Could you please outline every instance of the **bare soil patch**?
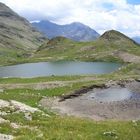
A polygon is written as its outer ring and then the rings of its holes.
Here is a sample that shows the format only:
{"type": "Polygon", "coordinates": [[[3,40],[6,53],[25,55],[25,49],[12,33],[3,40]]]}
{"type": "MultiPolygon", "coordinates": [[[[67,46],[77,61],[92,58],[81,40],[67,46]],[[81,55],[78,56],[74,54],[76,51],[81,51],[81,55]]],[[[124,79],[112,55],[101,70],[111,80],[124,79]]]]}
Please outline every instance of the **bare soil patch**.
{"type": "Polygon", "coordinates": [[[48,89],[53,88],[66,86],[67,85],[63,82],[59,81],[56,81],[52,82],[47,82],[33,83],[29,83],[25,84],[27,83],[22,84],[24,83],[21,83],[17,84],[19,83],[9,84],[0,84],[0,88],[5,89],[18,89],[22,88],[35,89],[39,90],[44,89],[48,89]]]}
{"type": "Polygon", "coordinates": [[[114,55],[118,56],[120,58],[125,62],[136,63],[140,63],[140,56],[136,56],[136,55],[125,52],[120,52],[122,51],[118,52],[114,52],[116,53],[114,55]]]}
{"type": "MultiPolygon", "coordinates": [[[[41,105],[44,107],[50,108],[51,109],[57,113],[64,115],[67,115],[79,117],[84,117],[93,119],[98,121],[101,120],[140,120],[140,98],[131,98],[127,100],[120,101],[106,102],[99,101],[95,99],[93,100],[89,98],[90,94],[91,93],[85,90],[86,93],[82,92],[80,92],[79,96],[73,93],[73,95],[66,96],[57,98],[45,98],[40,101],[41,105]]],[[[107,83],[106,88],[115,87],[123,88],[124,87],[128,88],[131,92],[135,92],[139,97],[140,95],[140,82],[136,81],[121,81],[108,85],[107,83]]],[[[93,92],[99,91],[98,92],[102,91],[105,87],[100,88],[98,87],[92,88],[93,92]]],[[[78,93],[79,91],[75,92],[78,93]]]]}

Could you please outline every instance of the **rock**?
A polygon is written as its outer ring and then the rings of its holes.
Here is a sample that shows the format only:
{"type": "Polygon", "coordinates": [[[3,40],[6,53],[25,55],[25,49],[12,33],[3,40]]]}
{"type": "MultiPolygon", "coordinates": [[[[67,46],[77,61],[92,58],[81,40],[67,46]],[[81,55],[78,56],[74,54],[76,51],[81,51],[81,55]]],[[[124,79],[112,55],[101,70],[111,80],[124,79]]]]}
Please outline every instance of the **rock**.
{"type": "Polygon", "coordinates": [[[4,92],[4,90],[2,89],[0,89],[0,93],[4,92]]]}
{"type": "Polygon", "coordinates": [[[45,113],[42,113],[42,116],[48,117],[52,117],[51,116],[45,113]]]}
{"type": "Polygon", "coordinates": [[[41,107],[40,103],[39,105],[38,103],[38,107],[41,107]]]}
{"type": "Polygon", "coordinates": [[[136,79],[135,81],[140,82],[140,79],[136,79]]]}
{"type": "Polygon", "coordinates": [[[11,106],[9,105],[11,104],[7,101],[0,99],[0,108],[3,108],[11,106]]]}
{"type": "Polygon", "coordinates": [[[15,138],[11,135],[1,134],[0,132],[0,140],[13,140],[15,138]]]}
{"type": "Polygon", "coordinates": [[[125,87],[125,83],[127,82],[123,81],[120,81],[119,80],[118,85],[123,88],[125,87]]]}
{"type": "Polygon", "coordinates": [[[30,121],[32,120],[32,116],[31,113],[25,113],[25,118],[30,121]]]}
{"type": "Polygon", "coordinates": [[[111,80],[109,81],[105,84],[106,88],[110,88],[109,87],[117,85],[116,81],[111,80]]]}
{"type": "Polygon", "coordinates": [[[1,111],[3,112],[1,112],[0,110],[0,115],[3,116],[7,115],[9,113],[5,112],[1,111]]]}
{"type": "Polygon", "coordinates": [[[109,132],[104,132],[103,135],[108,136],[109,136],[113,137],[118,138],[118,137],[115,131],[107,131],[109,132]]]}
{"type": "Polygon", "coordinates": [[[133,125],[136,126],[138,125],[136,120],[132,120],[133,125]]]}
{"type": "Polygon", "coordinates": [[[22,112],[29,112],[33,113],[37,111],[41,112],[40,111],[40,110],[36,108],[31,107],[23,103],[16,101],[12,100],[10,101],[12,106],[14,106],[15,109],[18,110],[22,112]]]}
{"type": "Polygon", "coordinates": [[[8,109],[7,113],[11,113],[10,109],[9,111],[8,109]]]}
{"type": "Polygon", "coordinates": [[[43,137],[43,133],[41,133],[36,137],[40,138],[43,137]]]}
{"type": "Polygon", "coordinates": [[[12,123],[10,124],[12,128],[16,129],[21,128],[21,126],[15,123],[12,123]]]}
{"type": "Polygon", "coordinates": [[[132,123],[136,123],[136,120],[132,120],[132,123]]]}
{"type": "Polygon", "coordinates": [[[6,120],[0,117],[0,124],[5,123],[9,123],[11,121],[7,120],[6,120]]]}

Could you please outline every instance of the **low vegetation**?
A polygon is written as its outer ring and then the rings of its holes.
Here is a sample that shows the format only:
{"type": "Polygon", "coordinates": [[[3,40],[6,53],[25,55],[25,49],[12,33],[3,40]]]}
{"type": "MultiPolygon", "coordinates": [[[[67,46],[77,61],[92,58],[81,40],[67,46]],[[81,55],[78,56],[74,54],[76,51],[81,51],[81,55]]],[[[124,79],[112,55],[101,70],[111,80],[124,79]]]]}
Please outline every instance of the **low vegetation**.
{"type": "Polygon", "coordinates": [[[0,123],[0,133],[14,136],[15,139],[20,140],[47,140],[45,139],[52,140],[56,139],[65,140],[91,140],[95,139],[102,140],[113,140],[117,139],[122,140],[126,139],[129,140],[139,140],[140,134],[140,121],[106,121],[96,122],[92,120],[65,116],[60,116],[50,111],[52,110],[41,108],[39,101],[44,97],[52,97],[54,98],[61,95],[68,94],[83,87],[88,86],[95,84],[101,84],[111,80],[116,80],[116,81],[121,79],[125,80],[138,79],[140,78],[140,74],[139,72],[140,66],[136,64],[130,64],[125,66],[120,70],[110,74],[100,75],[71,76],[65,76],[61,77],[57,76],[46,77],[34,78],[0,78],[0,85],[13,84],[24,84],[28,83],[28,85],[35,83],[46,83],[50,81],[54,82],[59,81],[66,83],[68,83],[66,86],[47,89],[36,89],[22,88],[24,89],[19,88],[11,89],[5,88],[0,93],[1,100],[7,101],[14,100],[24,103],[32,107],[38,108],[44,112],[43,114],[40,112],[31,113],[32,118],[31,120],[27,120],[24,113],[20,112],[15,112],[7,108],[1,108],[0,112],[8,112],[4,115],[0,115],[4,119],[10,122],[0,123]]]}
{"type": "Polygon", "coordinates": [[[121,62],[129,62],[129,58],[131,58],[133,54],[133,56],[140,56],[140,45],[135,42],[126,36],[116,31],[112,30],[103,34],[101,37],[94,41],[90,42],[75,42],[71,40],[67,39],[63,37],[57,37],[53,39],[48,42],[43,44],[33,56],[32,59],[41,60],[53,61],[56,60],[73,60],[92,61],[102,61],[121,62]],[[128,54],[128,58],[124,60],[124,57],[123,57],[126,53],[128,54]],[[122,54],[122,57],[119,55],[122,54]]]}
{"type": "Polygon", "coordinates": [[[56,38],[42,45],[35,54],[33,54],[28,57],[22,52],[18,55],[13,52],[11,56],[6,55],[0,60],[0,64],[4,65],[17,63],[30,62],[44,61],[67,60],[99,61],[104,61],[123,62],[124,64],[122,68],[115,72],[109,74],[95,75],[71,76],[52,76],[48,77],[28,78],[0,78],[0,99],[4,101],[12,101],[10,100],[18,101],[27,105],[37,108],[42,111],[29,114],[31,118],[27,118],[26,113],[18,111],[14,111],[9,108],[5,107],[6,108],[0,107],[0,136],[2,134],[14,136],[15,140],[47,140],[91,140],[95,139],[102,140],[116,140],[114,139],[123,140],[139,140],[140,134],[140,121],[110,121],[102,121],[98,122],[89,119],[64,116],[61,116],[53,112],[47,108],[43,108],[40,104],[40,100],[45,97],[49,97],[54,98],[58,96],[69,94],[86,86],[96,85],[100,84],[104,84],[109,81],[128,80],[140,79],[140,67],[139,63],[125,63],[123,59],[118,56],[119,52],[123,52],[135,55],[140,57],[140,50],[138,45],[134,43],[130,40],[126,43],[126,38],[122,41],[124,45],[122,49],[122,45],[117,42],[109,44],[108,40],[110,39],[106,34],[94,42],[75,42],[68,39],[62,38],[56,38]],[[36,88],[40,85],[46,85],[50,82],[55,84],[58,83],[62,83],[62,86],[57,86],[48,88],[44,87],[36,88]],[[8,59],[12,57],[14,59],[8,59]]]}

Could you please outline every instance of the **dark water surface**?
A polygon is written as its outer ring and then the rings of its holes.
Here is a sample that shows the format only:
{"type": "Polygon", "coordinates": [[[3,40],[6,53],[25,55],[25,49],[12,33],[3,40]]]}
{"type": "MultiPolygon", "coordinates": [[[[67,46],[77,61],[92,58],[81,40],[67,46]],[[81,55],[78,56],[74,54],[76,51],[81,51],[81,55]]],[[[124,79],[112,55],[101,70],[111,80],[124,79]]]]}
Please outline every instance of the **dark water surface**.
{"type": "Polygon", "coordinates": [[[116,70],[122,66],[123,65],[118,63],[104,62],[88,62],[62,61],[59,61],[55,62],[47,62],[31,63],[21,64],[9,66],[4,66],[0,67],[0,77],[33,77],[48,76],[55,75],[59,76],[66,75],[73,75],[92,74],[103,74],[110,73],[116,70]]]}

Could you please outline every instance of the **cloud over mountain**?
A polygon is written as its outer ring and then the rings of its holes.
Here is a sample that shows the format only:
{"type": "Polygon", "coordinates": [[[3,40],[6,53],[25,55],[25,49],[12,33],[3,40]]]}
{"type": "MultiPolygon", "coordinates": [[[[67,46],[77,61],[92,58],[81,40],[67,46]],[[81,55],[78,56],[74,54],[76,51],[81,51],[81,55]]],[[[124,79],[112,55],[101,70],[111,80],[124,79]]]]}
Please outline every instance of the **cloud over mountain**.
{"type": "Polygon", "coordinates": [[[128,2],[131,0],[86,0],[88,1],[82,0],[51,0],[42,0],[38,1],[30,0],[0,0],[0,1],[5,3],[21,15],[25,17],[29,20],[43,20],[47,19],[60,24],[67,24],[76,21],[78,21],[90,26],[96,30],[100,33],[102,33],[107,30],[111,29],[115,29],[120,31],[130,36],[140,36],[140,4],[136,4],[131,1],[131,3],[128,2]]]}

